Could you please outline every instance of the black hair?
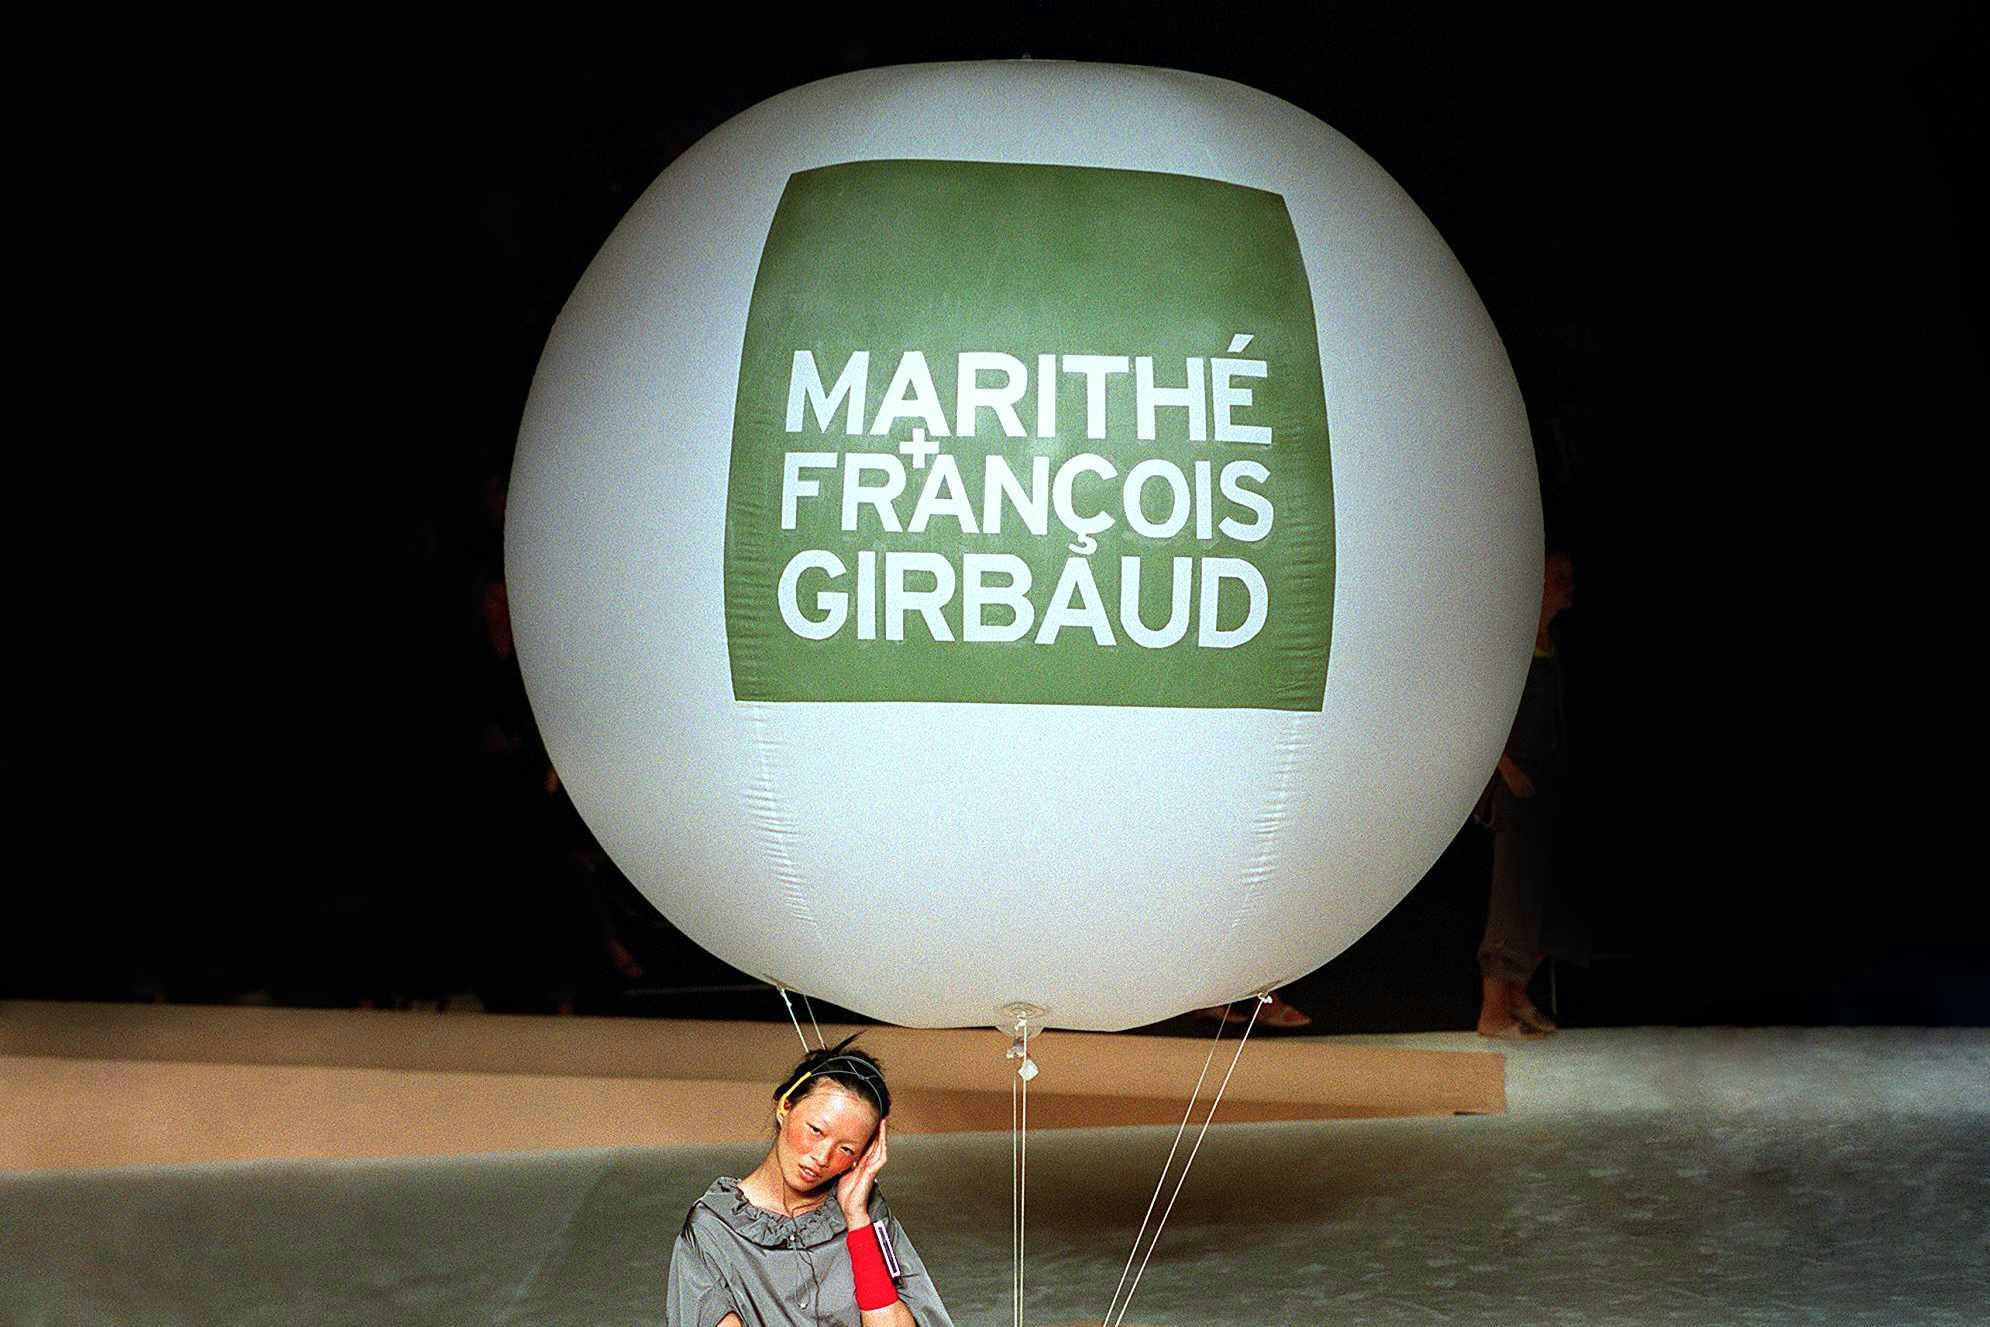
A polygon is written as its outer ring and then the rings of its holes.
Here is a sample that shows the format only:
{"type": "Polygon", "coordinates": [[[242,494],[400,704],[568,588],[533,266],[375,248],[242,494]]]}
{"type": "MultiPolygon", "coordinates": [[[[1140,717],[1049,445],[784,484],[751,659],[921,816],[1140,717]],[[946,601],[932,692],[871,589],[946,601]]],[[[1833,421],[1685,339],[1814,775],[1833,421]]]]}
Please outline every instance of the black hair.
{"type": "Polygon", "coordinates": [[[834,1083],[873,1105],[881,1118],[890,1116],[891,1097],[880,1062],[866,1051],[851,1048],[859,1032],[832,1046],[809,1052],[782,1080],[773,1093],[774,1100],[790,1106],[807,1097],[821,1081],[834,1083]],[[790,1096],[800,1088],[800,1095],[790,1096]]]}

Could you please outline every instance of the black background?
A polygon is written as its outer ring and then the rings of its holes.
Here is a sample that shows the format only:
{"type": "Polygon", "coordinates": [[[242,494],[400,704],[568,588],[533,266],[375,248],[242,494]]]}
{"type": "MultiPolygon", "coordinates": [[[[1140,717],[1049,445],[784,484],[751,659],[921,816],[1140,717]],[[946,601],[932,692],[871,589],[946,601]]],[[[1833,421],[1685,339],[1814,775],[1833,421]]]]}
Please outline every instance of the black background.
{"type": "MultiPolygon", "coordinates": [[[[1651,10],[1478,15],[1400,8],[1228,9],[1036,5],[970,19],[855,8],[832,23],[549,35],[499,47],[485,34],[343,34],[183,93],[184,133],[131,138],[131,178],[169,200],[175,319],[198,349],[179,366],[171,470],[147,496],[160,439],[143,434],[107,456],[139,490],[130,540],[90,574],[43,581],[94,644],[29,685],[8,770],[18,882],[0,989],[11,995],[342,1002],[368,994],[393,1001],[491,980],[512,990],[580,982],[582,1012],[780,1014],[771,996],[660,994],[739,978],[640,921],[648,974],[638,982],[546,968],[533,937],[577,935],[567,903],[481,878],[505,819],[480,778],[478,732],[501,697],[481,660],[474,594],[498,553],[483,491],[507,466],[536,358],[572,285],[633,200],[690,142],[768,95],[852,69],[926,60],[1033,57],[1173,66],[1233,79],[1295,102],[1351,137],[1401,183],[1456,251],[1499,327],[1530,409],[1552,538],[1578,558],[1580,606],[1564,620],[1581,788],[1567,866],[1589,903],[1601,958],[1554,974],[1570,1022],[1990,1022],[1990,987],[1966,808],[1979,707],[1966,658],[1969,567],[1968,464],[1983,434],[1982,14],[1948,5],[1863,21],[1651,10]]],[[[1348,954],[1287,992],[1332,1031],[1469,1025],[1489,845],[1469,829],[1400,909],[1348,954]]]]}

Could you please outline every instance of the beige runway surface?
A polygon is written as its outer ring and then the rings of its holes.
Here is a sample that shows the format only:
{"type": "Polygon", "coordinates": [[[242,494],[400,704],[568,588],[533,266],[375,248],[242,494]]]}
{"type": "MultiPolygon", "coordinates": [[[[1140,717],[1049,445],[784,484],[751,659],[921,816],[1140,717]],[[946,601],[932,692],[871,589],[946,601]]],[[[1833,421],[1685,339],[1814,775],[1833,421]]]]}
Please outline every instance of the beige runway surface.
{"type": "MultiPolygon", "coordinates": [[[[1547,1041],[1506,1048],[1506,1114],[1283,1121],[1218,1125],[1203,1149],[1127,1318],[1128,1324],[1310,1324],[1983,1323],[1982,1290],[1990,1281],[1990,1034],[1980,1030],[1568,1030],[1547,1041]]],[[[686,1206],[714,1175],[751,1167],[759,1148],[743,1141],[420,1159],[294,1160],[6,1173],[0,1181],[0,1321],[22,1324],[654,1324],[667,1249],[686,1206]]],[[[1175,1129],[1143,1126],[1059,1129],[1031,1139],[1026,1322],[1043,1325],[1098,1320],[1108,1304],[1175,1129]]],[[[895,1141],[885,1187],[962,1325],[1011,1323],[1009,1135],[958,1131],[895,1141]]],[[[1470,1035],[1331,1039],[1362,1050],[1476,1051],[1470,1035]]]]}

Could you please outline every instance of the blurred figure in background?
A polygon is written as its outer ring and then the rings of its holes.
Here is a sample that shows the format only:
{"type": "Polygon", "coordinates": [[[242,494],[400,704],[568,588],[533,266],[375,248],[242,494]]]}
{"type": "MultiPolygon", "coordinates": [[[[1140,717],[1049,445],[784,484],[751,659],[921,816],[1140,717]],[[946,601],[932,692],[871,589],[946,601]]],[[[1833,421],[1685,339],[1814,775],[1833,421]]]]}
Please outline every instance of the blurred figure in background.
{"type": "MultiPolygon", "coordinates": [[[[1257,1010],[1256,1028],[1284,1031],[1295,1031],[1312,1025],[1312,1017],[1283,999],[1281,995],[1274,991],[1269,1002],[1257,1010]]],[[[1245,1025],[1251,1021],[1254,1001],[1247,997],[1234,1002],[1228,1006],[1214,1006],[1197,1010],[1191,1017],[1197,1022],[1245,1025]]]]}
{"type": "Polygon", "coordinates": [[[1574,563],[1567,552],[1551,552],[1546,560],[1538,632],[1521,702],[1480,816],[1495,834],[1487,926],[1478,952],[1483,990],[1477,1033],[1495,1039],[1532,1039],[1552,1034],[1556,1026],[1528,997],[1528,987],[1544,958],[1543,923],[1552,887],[1553,843],[1565,789],[1567,742],[1562,673],[1551,628],[1558,615],[1574,604],[1574,563]]]}

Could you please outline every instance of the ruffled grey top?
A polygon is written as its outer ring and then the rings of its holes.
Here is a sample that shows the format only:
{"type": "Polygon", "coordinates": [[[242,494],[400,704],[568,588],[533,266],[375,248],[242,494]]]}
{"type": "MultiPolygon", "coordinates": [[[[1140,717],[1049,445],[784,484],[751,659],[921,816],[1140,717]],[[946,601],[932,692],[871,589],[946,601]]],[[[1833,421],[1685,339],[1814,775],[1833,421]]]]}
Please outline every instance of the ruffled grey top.
{"type": "MultiPolygon", "coordinates": [[[[691,1208],[673,1250],[666,1295],[666,1327],[714,1327],[730,1312],[749,1327],[860,1327],[851,1263],[845,1242],[847,1223],[834,1200],[793,1218],[752,1205],[732,1177],[719,1177],[691,1208]]],[[[896,1256],[898,1293],[920,1327],[952,1327],[952,1322],[912,1243],[890,1212],[881,1191],[873,1190],[869,1214],[896,1256]]]]}

